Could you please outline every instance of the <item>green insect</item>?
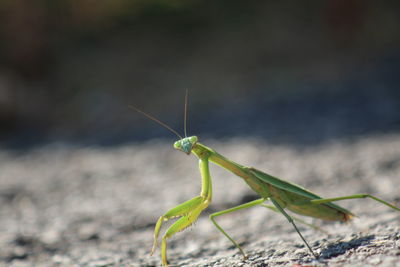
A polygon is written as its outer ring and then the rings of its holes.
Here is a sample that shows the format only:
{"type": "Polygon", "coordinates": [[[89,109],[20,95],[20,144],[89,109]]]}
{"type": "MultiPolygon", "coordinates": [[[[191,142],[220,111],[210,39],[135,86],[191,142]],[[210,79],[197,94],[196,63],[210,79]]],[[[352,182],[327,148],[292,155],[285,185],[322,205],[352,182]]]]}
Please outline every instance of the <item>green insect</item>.
{"type": "Polygon", "coordinates": [[[180,218],[168,228],[162,238],[161,247],[162,266],[168,267],[167,252],[167,240],[175,234],[185,229],[194,223],[203,210],[207,208],[211,202],[212,198],[212,186],[209,165],[210,161],[222,167],[243,179],[245,183],[261,197],[259,199],[225,210],[211,214],[210,218],[214,225],[237,247],[245,259],[246,255],[240,245],[216,222],[215,218],[221,215],[248,208],[258,205],[261,205],[284,215],[294,228],[313,256],[317,259],[318,257],[307,242],[298,229],[294,221],[304,222],[288,214],[285,209],[298,214],[329,221],[341,221],[345,222],[350,220],[355,214],[331,202],[349,199],[370,198],[400,212],[399,208],[381,199],[368,194],[358,194],[333,198],[323,198],[311,192],[300,186],[278,178],[251,167],[247,167],[234,162],[223,156],[212,149],[198,142],[198,137],[194,136],[186,137],[187,92],[185,100],[185,112],[184,123],[185,139],[174,130],[166,124],[136,108],[131,106],[132,108],[176,134],[181,139],[174,143],[174,148],[183,152],[188,155],[193,154],[199,158],[199,166],[202,179],[202,187],[200,195],[177,206],[169,210],[159,218],[156,224],[154,232],[154,241],[151,254],[155,252],[158,242],[159,233],[163,222],[173,218],[180,218]],[[268,200],[272,201],[273,206],[263,204],[268,200]]]}

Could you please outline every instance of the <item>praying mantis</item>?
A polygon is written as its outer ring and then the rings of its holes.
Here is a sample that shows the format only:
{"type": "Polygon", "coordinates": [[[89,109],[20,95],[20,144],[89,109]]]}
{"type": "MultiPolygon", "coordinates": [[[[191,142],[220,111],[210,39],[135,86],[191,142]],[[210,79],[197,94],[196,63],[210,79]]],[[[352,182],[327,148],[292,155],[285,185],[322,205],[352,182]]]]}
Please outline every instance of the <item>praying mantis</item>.
{"type": "Polygon", "coordinates": [[[179,140],[174,143],[174,148],[188,155],[193,154],[198,157],[201,177],[201,194],[169,210],[157,219],[154,231],[154,240],[150,255],[153,255],[158,245],[158,239],[163,222],[174,218],[178,218],[166,231],[161,240],[161,258],[163,267],[168,267],[167,252],[167,240],[177,233],[184,230],[194,223],[198,218],[202,211],[208,207],[212,200],[212,185],[209,167],[209,161],[231,172],[242,179],[260,198],[235,207],[214,213],[209,216],[212,222],[221,233],[230,240],[243,256],[246,260],[246,254],[239,244],[216,222],[215,218],[222,215],[259,205],[266,207],[283,215],[291,223],[295,230],[310,252],[317,260],[318,258],[297,227],[295,221],[304,222],[297,218],[289,215],[285,210],[286,209],[294,213],[328,221],[339,221],[346,222],[352,219],[355,215],[348,210],[333,203],[342,200],[365,198],[369,198],[385,205],[395,210],[400,211],[400,209],[386,201],[369,194],[360,194],[331,198],[323,198],[304,188],[298,185],[278,178],[252,167],[247,167],[237,163],[225,157],[214,150],[200,143],[197,136],[193,136],[187,137],[186,130],[187,104],[187,92],[186,90],[185,100],[184,123],[184,129],[185,137],[183,137],[177,132],[169,126],[152,116],[131,105],[130,107],[169,130],[179,137],[179,140]],[[268,200],[274,205],[267,205],[263,203],[268,200]]]}

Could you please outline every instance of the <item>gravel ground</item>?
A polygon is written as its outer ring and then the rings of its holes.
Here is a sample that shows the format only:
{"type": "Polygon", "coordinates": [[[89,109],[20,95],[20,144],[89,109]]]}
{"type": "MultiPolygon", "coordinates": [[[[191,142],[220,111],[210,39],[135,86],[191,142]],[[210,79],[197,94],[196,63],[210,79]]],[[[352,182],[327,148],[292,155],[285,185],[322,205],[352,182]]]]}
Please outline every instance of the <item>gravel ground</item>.
{"type": "MultiPolygon", "coordinates": [[[[200,180],[196,158],[173,150],[170,140],[154,140],[144,143],[135,143],[113,147],[86,147],[54,143],[26,151],[0,150],[0,266],[161,266],[159,250],[154,257],[149,255],[154,225],[158,217],[168,209],[197,195],[200,189],[200,180]]],[[[171,239],[168,244],[170,265],[178,266],[400,266],[400,213],[371,200],[348,200],[340,203],[358,215],[351,223],[329,223],[309,218],[304,219],[324,229],[325,234],[299,224],[300,229],[315,251],[321,255],[321,261],[315,262],[300,239],[283,216],[261,207],[254,208],[219,217],[218,221],[243,247],[250,257],[245,262],[239,253],[211,223],[207,214],[237,205],[254,197],[250,189],[241,180],[216,166],[212,166],[214,199],[212,204],[194,226],[171,239]]],[[[314,146],[303,147],[271,144],[259,139],[199,140],[239,163],[258,168],[274,175],[302,185],[323,196],[332,197],[360,193],[371,193],[399,205],[400,149],[400,134],[360,137],[353,140],[338,140],[314,146]]]]}

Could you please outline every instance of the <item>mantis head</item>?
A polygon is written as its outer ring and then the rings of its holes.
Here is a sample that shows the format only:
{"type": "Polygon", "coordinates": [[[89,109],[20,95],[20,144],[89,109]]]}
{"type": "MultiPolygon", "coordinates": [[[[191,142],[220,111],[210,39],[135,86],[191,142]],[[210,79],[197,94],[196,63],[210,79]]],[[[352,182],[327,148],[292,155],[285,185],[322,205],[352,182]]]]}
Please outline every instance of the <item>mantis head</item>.
{"type": "Polygon", "coordinates": [[[186,137],[179,140],[174,143],[174,148],[178,150],[182,151],[188,155],[190,154],[194,146],[197,142],[198,140],[197,136],[192,136],[190,137],[186,137]]]}

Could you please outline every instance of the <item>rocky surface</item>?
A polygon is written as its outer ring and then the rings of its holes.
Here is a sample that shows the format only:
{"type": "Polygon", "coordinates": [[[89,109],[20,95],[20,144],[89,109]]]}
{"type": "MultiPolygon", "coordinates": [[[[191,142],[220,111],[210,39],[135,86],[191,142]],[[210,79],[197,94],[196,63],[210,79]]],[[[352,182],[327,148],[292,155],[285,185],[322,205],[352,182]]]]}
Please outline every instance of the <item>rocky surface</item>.
{"type": "MultiPolygon", "coordinates": [[[[158,249],[155,256],[150,256],[153,229],[158,216],[170,208],[197,195],[200,189],[200,180],[196,158],[173,150],[170,140],[154,140],[144,143],[134,143],[111,147],[86,147],[54,143],[24,151],[0,150],[0,266],[161,266],[161,261],[158,249]]],[[[327,234],[299,224],[299,228],[314,250],[321,255],[319,262],[313,259],[292,227],[283,216],[260,206],[219,217],[218,221],[243,247],[250,257],[244,261],[239,253],[213,225],[207,215],[213,212],[237,205],[253,198],[251,190],[240,179],[216,166],[212,166],[214,199],[210,207],[190,229],[176,235],[168,243],[168,253],[171,266],[380,266],[400,266],[400,213],[371,200],[365,199],[343,201],[339,204],[359,215],[349,224],[324,222],[304,217],[306,221],[321,227],[327,234]]],[[[199,140],[204,144],[210,146],[229,158],[242,164],[255,167],[274,175],[299,184],[325,197],[341,196],[358,193],[371,193],[399,205],[400,149],[400,134],[358,137],[351,140],[337,140],[313,146],[274,145],[259,139],[199,140]]]]}

